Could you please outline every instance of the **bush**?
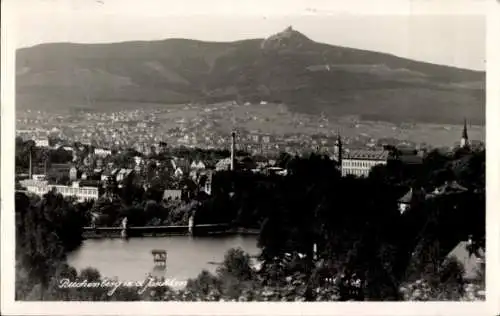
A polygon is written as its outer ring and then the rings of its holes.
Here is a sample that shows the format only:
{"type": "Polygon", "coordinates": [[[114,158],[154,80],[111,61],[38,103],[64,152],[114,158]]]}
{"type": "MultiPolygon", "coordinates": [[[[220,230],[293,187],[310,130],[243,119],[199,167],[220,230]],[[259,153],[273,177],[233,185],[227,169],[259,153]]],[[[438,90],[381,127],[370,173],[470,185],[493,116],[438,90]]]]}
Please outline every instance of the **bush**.
{"type": "Polygon", "coordinates": [[[228,251],[225,256],[223,262],[221,266],[217,268],[217,272],[218,276],[222,279],[232,277],[240,281],[246,281],[251,280],[254,276],[254,272],[252,269],[250,256],[246,253],[240,248],[233,248],[228,251]]]}
{"type": "Polygon", "coordinates": [[[186,286],[186,290],[194,292],[206,296],[212,296],[218,299],[220,296],[220,289],[221,283],[219,279],[215,276],[209,272],[205,270],[203,270],[196,279],[192,279],[188,280],[188,282],[186,286]]]}

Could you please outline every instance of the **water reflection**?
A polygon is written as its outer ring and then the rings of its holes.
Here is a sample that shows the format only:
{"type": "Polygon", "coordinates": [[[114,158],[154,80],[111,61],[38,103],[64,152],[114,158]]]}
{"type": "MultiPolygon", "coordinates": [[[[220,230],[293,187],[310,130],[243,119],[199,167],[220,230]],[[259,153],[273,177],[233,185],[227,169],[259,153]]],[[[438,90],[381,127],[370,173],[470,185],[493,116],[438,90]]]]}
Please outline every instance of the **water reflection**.
{"type": "Polygon", "coordinates": [[[80,270],[89,267],[97,268],[104,277],[116,277],[122,280],[142,280],[148,273],[152,272],[154,267],[151,249],[163,249],[167,251],[167,266],[165,272],[166,277],[182,281],[195,277],[204,269],[214,273],[218,262],[222,261],[227,250],[239,247],[251,255],[259,255],[256,236],[233,236],[199,237],[174,236],[157,238],[148,237],[144,238],[116,239],[94,239],[86,240],[80,249],[68,256],[69,264],[80,270]]]}

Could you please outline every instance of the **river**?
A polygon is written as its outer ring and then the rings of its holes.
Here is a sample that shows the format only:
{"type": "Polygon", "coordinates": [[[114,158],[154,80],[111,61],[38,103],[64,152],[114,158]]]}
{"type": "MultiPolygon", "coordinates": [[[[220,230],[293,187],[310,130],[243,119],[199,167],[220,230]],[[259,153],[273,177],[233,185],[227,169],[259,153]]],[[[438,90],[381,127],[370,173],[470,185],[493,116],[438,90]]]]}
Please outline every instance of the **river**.
{"type": "Polygon", "coordinates": [[[124,281],[134,281],[143,280],[148,272],[153,271],[153,257],[151,253],[151,249],[163,249],[167,251],[167,267],[165,275],[168,279],[182,281],[196,277],[204,268],[212,273],[216,271],[217,265],[213,262],[222,262],[225,254],[230,248],[240,248],[251,255],[258,255],[260,251],[257,246],[257,236],[233,236],[201,237],[171,236],[173,237],[155,237],[133,238],[126,240],[116,238],[106,239],[91,239],[85,240],[80,248],[68,256],[68,263],[79,270],[89,267],[97,268],[103,277],[117,278],[124,281]]]}

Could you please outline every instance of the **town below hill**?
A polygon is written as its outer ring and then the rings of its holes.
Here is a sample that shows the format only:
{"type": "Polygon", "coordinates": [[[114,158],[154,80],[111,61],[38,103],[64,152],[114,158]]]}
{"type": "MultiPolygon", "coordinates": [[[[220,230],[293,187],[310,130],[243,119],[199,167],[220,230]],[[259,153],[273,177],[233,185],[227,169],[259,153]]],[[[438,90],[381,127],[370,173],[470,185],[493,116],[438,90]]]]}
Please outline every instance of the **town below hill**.
{"type": "MultiPolygon", "coordinates": [[[[78,142],[103,148],[116,149],[131,147],[141,152],[148,153],[152,147],[163,141],[173,147],[180,146],[210,149],[220,148],[229,149],[231,131],[237,131],[236,148],[254,154],[278,154],[283,151],[295,154],[310,151],[331,151],[338,133],[349,147],[366,149],[385,144],[402,145],[413,147],[452,147],[457,145],[464,124],[457,125],[414,123],[392,123],[381,121],[367,121],[355,116],[345,116],[330,118],[324,116],[292,113],[286,105],[263,102],[257,104],[230,102],[201,106],[191,104],[171,106],[167,108],[157,104],[150,104],[146,107],[117,111],[113,110],[93,111],[73,111],[56,114],[37,110],[18,110],[16,121],[17,135],[25,139],[45,140],[52,139],[62,139],[67,143],[78,142]]],[[[485,139],[485,126],[471,125],[467,121],[470,142],[479,142],[485,139]]]]}

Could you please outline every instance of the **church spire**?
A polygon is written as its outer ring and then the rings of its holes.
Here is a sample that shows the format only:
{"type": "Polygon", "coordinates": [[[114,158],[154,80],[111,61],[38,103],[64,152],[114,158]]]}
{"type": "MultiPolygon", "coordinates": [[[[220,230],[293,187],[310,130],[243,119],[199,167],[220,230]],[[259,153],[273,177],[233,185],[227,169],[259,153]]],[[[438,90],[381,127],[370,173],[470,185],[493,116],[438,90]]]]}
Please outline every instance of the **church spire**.
{"type": "Polygon", "coordinates": [[[464,125],[462,134],[462,138],[467,139],[468,141],[467,126],[467,122],[465,118],[464,119],[464,125]]]}
{"type": "Polygon", "coordinates": [[[338,131],[337,134],[337,139],[335,145],[335,159],[339,165],[340,171],[342,167],[342,155],[343,151],[342,144],[342,139],[340,133],[340,131],[338,131]]]}

